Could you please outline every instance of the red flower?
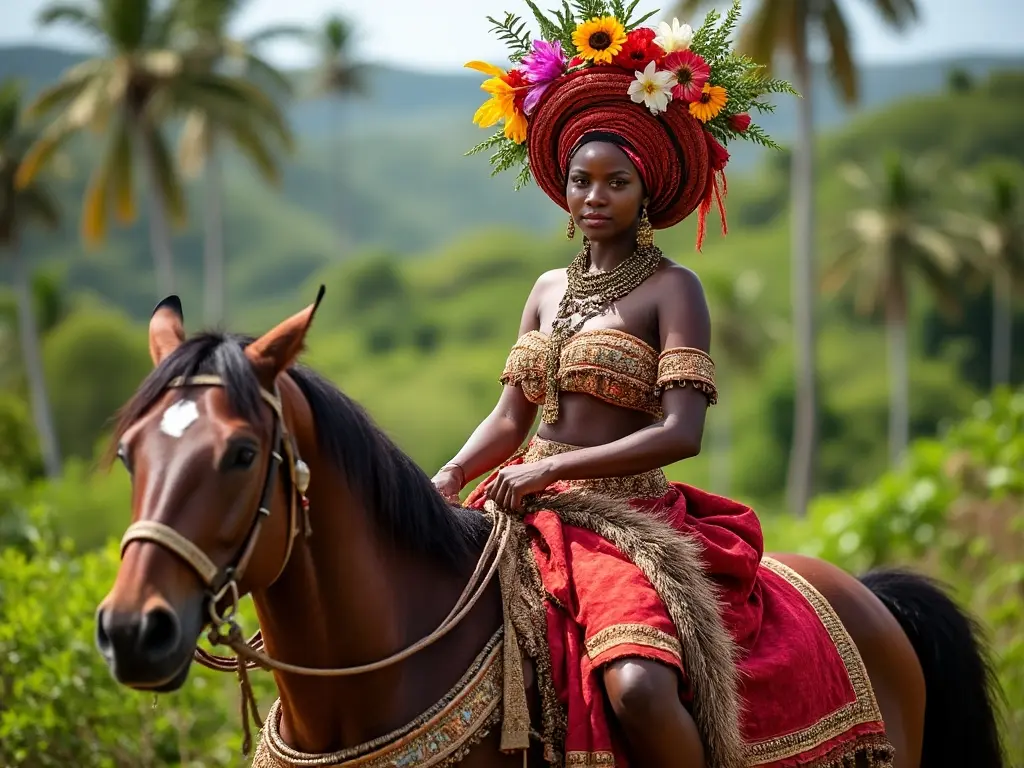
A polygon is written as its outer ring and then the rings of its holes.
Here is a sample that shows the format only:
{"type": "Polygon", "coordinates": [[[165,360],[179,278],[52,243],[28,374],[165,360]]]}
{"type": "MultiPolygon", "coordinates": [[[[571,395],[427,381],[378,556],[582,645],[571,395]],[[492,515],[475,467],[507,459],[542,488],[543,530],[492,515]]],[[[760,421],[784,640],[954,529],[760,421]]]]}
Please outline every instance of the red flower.
{"type": "Polygon", "coordinates": [[[515,94],[513,103],[517,112],[523,113],[525,99],[527,94],[529,82],[521,71],[517,69],[510,69],[502,79],[513,89],[518,89],[515,94]]]}
{"type": "Polygon", "coordinates": [[[730,116],[728,121],[731,128],[736,131],[741,133],[746,131],[749,127],[751,123],[751,116],[747,113],[741,113],[730,116]]]}
{"type": "Polygon", "coordinates": [[[579,56],[574,56],[568,63],[567,68],[570,69],[577,67],[584,63],[586,60],[579,56]]]}
{"type": "Polygon", "coordinates": [[[648,28],[638,28],[628,33],[626,42],[619,53],[613,59],[613,64],[618,66],[637,71],[643,71],[651,61],[658,61],[664,54],[663,49],[653,42],[656,35],[655,30],[648,28]]]}

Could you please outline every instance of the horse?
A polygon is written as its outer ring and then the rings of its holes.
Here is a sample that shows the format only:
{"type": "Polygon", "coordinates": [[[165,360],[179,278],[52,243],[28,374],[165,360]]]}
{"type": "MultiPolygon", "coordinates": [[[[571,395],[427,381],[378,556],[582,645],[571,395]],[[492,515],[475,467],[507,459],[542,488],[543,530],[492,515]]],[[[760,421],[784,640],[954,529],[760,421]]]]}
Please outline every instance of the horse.
{"type": "MultiPolygon", "coordinates": [[[[109,458],[119,458],[132,478],[132,520],[122,541],[122,560],[113,585],[96,610],[96,644],[117,683],[139,691],[172,692],[185,685],[194,659],[217,667],[197,645],[204,629],[239,652],[238,673],[263,662],[272,669],[279,697],[267,719],[275,722],[276,755],[294,756],[293,764],[315,764],[302,755],[335,755],[322,764],[452,765],[479,768],[547,765],[543,748],[534,740],[524,754],[504,749],[496,726],[502,682],[493,675],[496,641],[504,621],[503,593],[494,574],[503,541],[499,517],[444,501],[423,471],[381,431],[363,408],[319,374],[298,362],[323,291],[314,302],[258,338],[203,332],[186,339],[181,301],[174,295],[158,303],[149,322],[149,348],[154,368],[118,414],[109,458]],[[258,642],[240,642],[231,613],[245,594],[252,597],[262,634],[258,642]],[[405,744],[406,762],[359,762],[395,744],[405,744]]],[[[945,593],[943,586],[908,570],[880,570],[856,577],[820,559],[782,552],[772,556],[807,580],[834,609],[863,659],[899,768],[948,765],[1003,766],[994,681],[983,639],[972,618],[945,593]]],[[[535,672],[527,658],[522,671],[531,723],[540,717],[535,672]]]]}

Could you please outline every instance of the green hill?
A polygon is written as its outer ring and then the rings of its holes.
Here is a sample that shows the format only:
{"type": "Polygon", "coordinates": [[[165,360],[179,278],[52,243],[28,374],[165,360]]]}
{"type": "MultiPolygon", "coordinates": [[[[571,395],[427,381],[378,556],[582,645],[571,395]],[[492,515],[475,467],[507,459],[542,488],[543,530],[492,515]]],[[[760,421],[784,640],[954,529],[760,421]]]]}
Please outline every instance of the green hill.
{"type": "MultiPolygon", "coordinates": [[[[532,280],[542,270],[567,263],[576,247],[560,234],[563,216],[534,190],[512,197],[509,180],[474,179],[473,161],[458,158],[459,136],[405,137],[397,125],[390,136],[347,137],[344,176],[329,179],[307,151],[290,168],[281,197],[234,168],[227,193],[231,328],[256,333],[308,301],[321,281],[329,290],[310,341],[310,360],[367,407],[423,467],[433,468],[447,460],[493,403],[498,391],[496,380],[532,280]],[[339,207],[352,231],[366,232],[358,250],[340,251],[328,215],[338,199],[352,202],[339,207]],[[433,143],[433,152],[424,152],[416,141],[433,143]]],[[[785,152],[767,158],[752,173],[731,175],[728,204],[732,234],[723,239],[713,230],[703,254],[694,254],[692,220],[657,238],[666,253],[696,268],[706,281],[753,271],[764,283],[754,322],[781,327],[762,371],[745,375],[720,359],[720,375],[730,390],[729,402],[715,409],[708,425],[730,423],[730,489],[769,509],[779,509],[790,440],[793,385],[790,335],[788,179],[785,152]]],[[[83,253],[75,241],[34,238],[30,252],[42,263],[61,270],[78,308],[47,337],[45,355],[65,451],[87,459],[112,409],[134,389],[146,365],[144,328],[125,319],[146,317],[154,301],[149,259],[139,227],[94,253],[83,253]],[[125,366],[114,376],[109,348],[121,350],[125,366]],[[103,348],[105,364],[93,365],[90,349],[103,348]]],[[[829,258],[832,229],[849,202],[833,171],[843,161],[891,148],[910,153],[941,152],[956,170],[999,157],[1024,166],[1024,153],[1016,139],[1024,125],[1024,74],[1003,73],[978,84],[971,92],[924,95],[864,114],[822,137],[819,154],[822,259],[829,258]]],[[[845,489],[868,481],[885,468],[887,397],[883,329],[852,314],[846,301],[822,301],[821,360],[823,440],[820,465],[822,489],[845,489]]],[[[976,362],[987,354],[990,321],[985,297],[971,297],[964,320],[952,328],[940,325],[927,298],[914,294],[912,431],[930,436],[948,419],[964,413],[987,380],[976,362]]],[[[182,294],[190,327],[200,322],[200,235],[193,227],[177,241],[182,294]]],[[[706,485],[713,448],[672,471],[679,478],[706,485]]],[[[72,200],[78,180],[61,192],[72,200]]],[[[1015,364],[1024,373],[1024,354],[1015,364]]]]}
{"type": "MultiPolygon", "coordinates": [[[[300,141],[297,155],[287,161],[281,190],[267,189],[232,157],[228,157],[227,239],[231,312],[286,296],[318,269],[369,247],[409,255],[440,247],[465,234],[492,226],[506,226],[541,235],[561,229],[565,216],[533,187],[514,193],[511,177],[490,178],[485,156],[466,158],[462,154],[486,135],[469,121],[482,96],[475,73],[440,75],[378,67],[371,71],[369,97],[339,105],[319,100],[297,101],[289,113],[300,141]]],[[[90,139],[75,147],[75,174],[62,191],[67,221],[60,237],[29,241],[34,262],[59,269],[70,287],[94,292],[140,318],[155,300],[144,213],[133,227],[113,231],[109,242],[94,252],[85,252],[77,236],[79,204],[96,146],[90,139]]],[[[903,66],[868,67],[863,70],[864,104],[851,113],[839,106],[822,76],[817,87],[818,121],[822,127],[841,125],[857,114],[923,94],[941,92],[950,69],[959,68],[982,75],[994,69],[1023,66],[1024,61],[979,57],[903,66]]],[[[0,78],[11,74],[23,78],[31,91],[53,81],[82,55],[35,46],[0,48],[0,78]]],[[[198,182],[190,188],[191,223],[174,242],[180,291],[196,295],[200,280],[202,187],[198,182]]],[[[740,224],[752,223],[779,212],[778,183],[773,179],[740,199],[740,224]]],[[[791,98],[765,120],[770,131],[784,142],[791,138],[795,115],[791,98]]],[[[734,181],[763,162],[763,154],[749,147],[736,147],[731,177],[734,181]]]]}

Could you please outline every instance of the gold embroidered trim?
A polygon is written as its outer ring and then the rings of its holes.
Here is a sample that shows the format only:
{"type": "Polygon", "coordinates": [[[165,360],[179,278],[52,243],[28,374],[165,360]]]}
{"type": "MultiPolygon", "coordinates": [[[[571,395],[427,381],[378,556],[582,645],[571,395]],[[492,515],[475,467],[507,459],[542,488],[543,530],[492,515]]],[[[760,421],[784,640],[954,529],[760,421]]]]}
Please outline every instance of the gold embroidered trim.
{"type": "Polygon", "coordinates": [[[547,347],[546,337],[538,331],[531,331],[520,337],[510,351],[499,381],[504,385],[520,386],[528,400],[532,403],[538,405],[543,403],[545,398],[545,359],[547,347]]]}
{"type": "Polygon", "coordinates": [[[503,630],[499,629],[453,688],[435,705],[404,727],[365,744],[328,754],[304,753],[289,747],[280,736],[280,699],[276,700],[269,711],[255,753],[252,768],[283,768],[287,766],[363,768],[392,768],[397,765],[413,768],[449,768],[464,758],[472,746],[480,742],[501,719],[503,641],[503,630]]]}
{"type": "Polygon", "coordinates": [[[681,647],[677,638],[657,628],[637,623],[624,623],[612,625],[598,632],[586,641],[587,654],[592,661],[604,653],[620,645],[634,645],[647,647],[668,652],[681,661],[681,647]]]}
{"type": "Polygon", "coordinates": [[[578,766],[584,768],[588,768],[591,766],[614,766],[616,762],[613,754],[609,752],[598,752],[594,753],[580,752],[571,752],[566,755],[565,766],[578,766]]]}
{"type": "MultiPolygon", "coordinates": [[[[660,498],[670,490],[669,481],[661,468],[634,475],[567,481],[568,486],[590,493],[596,493],[620,500],[660,498]]],[[[546,458],[579,449],[579,447],[548,440],[535,436],[530,442],[523,456],[524,463],[530,463],[546,458]]]]}
{"type": "Polygon", "coordinates": [[[717,404],[718,396],[715,380],[715,367],[712,358],[705,352],[696,348],[682,347],[675,347],[664,350],[659,357],[655,392],[658,397],[667,389],[677,386],[691,385],[705,393],[711,405],[717,404]]]}
{"type": "MultiPolygon", "coordinates": [[[[766,556],[762,560],[762,566],[781,577],[797,589],[813,608],[828,632],[845,666],[855,694],[855,700],[834,711],[806,729],[764,741],[747,744],[748,765],[755,766],[786,759],[814,749],[846,732],[855,726],[881,720],[881,714],[864,663],[852,639],[832,607],[818,591],[799,574],[780,562],[766,556]]],[[[886,766],[885,753],[891,758],[893,748],[886,739],[874,735],[859,740],[837,757],[830,756],[821,766],[842,765],[843,756],[851,756],[867,750],[872,754],[876,765],[886,766]]]]}
{"type": "MultiPolygon", "coordinates": [[[[658,371],[658,354],[652,347],[633,335],[616,329],[590,329],[577,334],[565,343],[560,354],[556,381],[558,391],[584,393],[614,405],[641,411],[658,417],[662,416],[659,395],[655,388],[658,371]]],[[[550,341],[541,331],[529,331],[518,339],[511,349],[499,381],[504,385],[520,386],[528,400],[535,404],[544,404],[546,397],[546,358],[550,341]]]]}

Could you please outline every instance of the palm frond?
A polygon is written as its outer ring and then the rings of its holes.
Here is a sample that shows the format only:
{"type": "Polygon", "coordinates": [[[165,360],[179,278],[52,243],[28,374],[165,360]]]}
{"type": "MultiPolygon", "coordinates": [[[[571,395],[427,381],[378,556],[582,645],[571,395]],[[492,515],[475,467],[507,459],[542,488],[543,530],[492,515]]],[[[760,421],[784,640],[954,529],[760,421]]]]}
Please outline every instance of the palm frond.
{"type": "Polygon", "coordinates": [[[79,4],[61,3],[54,3],[43,8],[36,19],[41,26],[49,26],[59,24],[64,24],[75,27],[94,37],[106,37],[106,32],[102,19],[88,9],[79,4]]]}
{"type": "Polygon", "coordinates": [[[857,103],[859,95],[858,70],[853,58],[851,33],[845,17],[837,0],[831,0],[825,4],[820,20],[825,32],[829,49],[829,62],[830,74],[847,104],[857,103]]]}
{"type": "Polygon", "coordinates": [[[151,160],[153,177],[149,182],[156,185],[160,193],[160,197],[173,224],[180,227],[185,224],[187,217],[187,208],[180,178],[163,134],[157,127],[145,124],[142,128],[142,137],[151,160]]]}

